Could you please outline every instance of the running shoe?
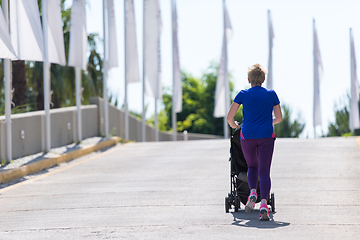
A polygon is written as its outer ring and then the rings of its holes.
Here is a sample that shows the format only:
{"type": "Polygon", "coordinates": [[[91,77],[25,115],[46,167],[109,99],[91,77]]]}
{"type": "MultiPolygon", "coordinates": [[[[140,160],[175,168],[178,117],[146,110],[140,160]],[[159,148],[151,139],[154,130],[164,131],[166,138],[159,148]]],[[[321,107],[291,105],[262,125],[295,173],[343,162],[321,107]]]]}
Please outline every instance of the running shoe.
{"type": "Polygon", "coordinates": [[[254,209],[257,198],[257,193],[255,192],[251,192],[248,198],[247,202],[245,206],[245,210],[247,213],[251,213],[253,210],[254,209]]]}
{"type": "Polygon", "coordinates": [[[260,220],[265,221],[269,221],[270,217],[269,216],[269,209],[267,205],[267,203],[263,202],[262,202],[260,206],[260,220]]]}

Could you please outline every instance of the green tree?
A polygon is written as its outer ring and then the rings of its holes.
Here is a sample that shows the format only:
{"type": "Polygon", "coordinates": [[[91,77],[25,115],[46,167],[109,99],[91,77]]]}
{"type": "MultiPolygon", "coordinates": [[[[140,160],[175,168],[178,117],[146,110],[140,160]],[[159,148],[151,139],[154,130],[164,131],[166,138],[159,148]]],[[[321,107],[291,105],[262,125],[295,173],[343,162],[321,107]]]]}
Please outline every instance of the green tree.
{"type": "MultiPolygon", "coordinates": [[[[350,96],[348,95],[345,97],[346,101],[345,99],[346,104],[341,108],[337,107],[336,103],[334,108],[339,110],[335,110],[335,122],[328,125],[328,132],[327,136],[331,137],[336,136],[341,136],[345,134],[351,134],[351,132],[349,124],[349,116],[350,112],[349,108],[350,102],[350,96]]],[[[360,101],[359,103],[359,110],[360,108],[360,101]]]]}
{"type": "Polygon", "coordinates": [[[14,90],[13,96],[12,100],[16,107],[23,109],[27,108],[26,107],[27,101],[27,89],[26,70],[25,61],[22,60],[12,61],[12,86],[14,90]]]}
{"type": "Polygon", "coordinates": [[[276,137],[280,137],[278,138],[285,137],[295,138],[299,137],[305,126],[305,124],[301,123],[302,121],[300,118],[293,121],[291,119],[291,110],[289,106],[285,104],[282,104],[281,106],[283,119],[281,120],[283,121],[275,125],[275,129],[276,137]]]}
{"type": "MultiPolygon", "coordinates": [[[[51,88],[53,92],[51,97],[52,103],[52,107],[57,108],[75,105],[76,100],[75,89],[75,72],[73,67],[65,66],[61,66],[57,64],[51,64],[50,78],[51,80],[51,88]]],[[[88,34],[88,43],[90,47],[90,53],[88,61],[87,71],[82,71],[83,104],[89,104],[89,98],[93,96],[102,96],[102,60],[100,55],[97,51],[96,42],[99,36],[95,34],[88,34]]],[[[43,62],[26,62],[26,73],[28,80],[28,86],[31,91],[28,90],[29,98],[33,102],[34,110],[44,110],[43,81],[43,62]]],[[[65,8],[65,0],[61,0],[61,4],[65,53],[66,60],[68,61],[70,40],[71,14],[71,8],[65,8]]],[[[41,0],[38,0],[40,13],[41,13],[41,0]]]]}
{"type": "MultiPolygon", "coordinates": [[[[190,132],[219,135],[223,136],[223,118],[213,118],[215,88],[218,71],[216,64],[212,63],[201,79],[195,78],[189,74],[185,73],[182,74],[183,98],[183,111],[177,114],[177,131],[181,131],[186,130],[190,132]]],[[[277,137],[298,137],[303,130],[305,126],[300,118],[293,121],[290,119],[291,111],[287,105],[282,105],[283,117],[283,122],[276,125],[275,129],[277,137]]],[[[170,89],[165,89],[163,97],[164,108],[159,115],[159,119],[161,114],[161,121],[159,120],[159,129],[171,130],[172,118],[171,120],[172,102],[172,97],[170,89]]],[[[241,124],[243,116],[242,113],[242,104],[234,118],[241,124]]],[[[230,81],[230,91],[232,96],[234,96],[234,89],[232,81],[230,81]]]]}
{"type": "Polygon", "coordinates": [[[347,133],[351,132],[349,126],[349,112],[346,106],[345,108],[335,111],[335,121],[334,123],[330,123],[328,127],[328,132],[327,136],[340,136],[347,133]]]}
{"type": "MultiPolygon", "coordinates": [[[[223,118],[213,118],[214,100],[214,95],[215,91],[218,67],[215,63],[212,63],[201,79],[195,78],[190,74],[182,72],[183,101],[182,106],[182,112],[177,113],[177,131],[182,131],[186,130],[189,132],[219,135],[223,135],[223,118]]],[[[164,112],[160,114],[162,122],[159,119],[159,128],[161,129],[172,130],[172,119],[171,115],[172,107],[172,96],[169,89],[165,89],[165,94],[163,94],[164,112]]],[[[242,122],[242,112],[240,108],[235,118],[237,121],[242,122]]],[[[232,93],[234,88],[231,81],[230,84],[230,90],[232,93]]],[[[231,99],[229,97],[229,104],[231,99]]]]}

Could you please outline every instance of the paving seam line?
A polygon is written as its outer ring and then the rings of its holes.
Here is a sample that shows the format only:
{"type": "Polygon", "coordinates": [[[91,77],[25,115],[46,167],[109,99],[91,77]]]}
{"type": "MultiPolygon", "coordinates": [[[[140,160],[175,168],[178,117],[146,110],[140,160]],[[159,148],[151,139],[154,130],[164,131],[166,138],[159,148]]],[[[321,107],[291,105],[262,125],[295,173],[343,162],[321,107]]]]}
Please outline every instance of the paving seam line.
{"type": "Polygon", "coordinates": [[[56,157],[40,160],[33,163],[27,164],[20,167],[0,172],[0,184],[14,180],[25,176],[31,174],[39,172],[45,169],[47,169],[64,162],[67,162],[76,158],[78,158],[88,154],[92,152],[98,151],[102,149],[116,145],[119,141],[119,137],[113,137],[107,140],[102,141],[94,145],[75,150],[69,152],[56,157]]]}

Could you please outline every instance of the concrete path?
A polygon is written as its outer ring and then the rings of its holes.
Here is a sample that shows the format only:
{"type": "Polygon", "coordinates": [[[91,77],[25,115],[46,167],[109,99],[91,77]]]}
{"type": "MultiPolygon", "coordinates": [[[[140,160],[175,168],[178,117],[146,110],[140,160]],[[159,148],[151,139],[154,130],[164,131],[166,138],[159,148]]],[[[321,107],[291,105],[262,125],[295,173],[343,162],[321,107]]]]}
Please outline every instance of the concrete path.
{"type": "Polygon", "coordinates": [[[359,239],[360,233],[360,156],[355,138],[349,138],[329,138],[312,140],[300,139],[277,139],[273,162],[272,173],[272,190],[275,194],[276,202],[276,212],[271,215],[271,222],[262,222],[258,221],[259,211],[249,214],[245,214],[243,205],[238,213],[225,213],[224,199],[229,190],[229,165],[228,160],[229,140],[208,140],[181,142],[137,143],[121,145],[100,153],[95,153],[72,161],[33,176],[22,182],[0,189],[0,239],[248,239],[359,239]]]}

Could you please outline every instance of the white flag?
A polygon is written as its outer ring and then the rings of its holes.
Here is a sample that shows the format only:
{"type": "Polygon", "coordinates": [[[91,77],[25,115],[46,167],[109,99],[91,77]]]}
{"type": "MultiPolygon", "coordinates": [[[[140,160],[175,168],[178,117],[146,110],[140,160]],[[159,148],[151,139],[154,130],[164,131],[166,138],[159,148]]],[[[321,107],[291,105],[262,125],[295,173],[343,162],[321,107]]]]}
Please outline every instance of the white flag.
{"type": "Polygon", "coordinates": [[[71,10],[71,20],[69,52],[69,58],[68,65],[74,67],[78,67],[86,71],[87,61],[87,40],[86,21],[85,8],[85,4],[84,0],[73,0],[73,4],[71,10]]]}
{"type": "Polygon", "coordinates": [[[16,59],[16,55],[12,45],[11,42],[11,38],[9,32],[9,30],[2,10],[0,6],[0,58],[7,59],[16,59]]]}
{"type": "Polygon", "coordinates": [[[115,18],[114,1],[112,0],[104,0],[108,3],[107,7],[108,27],[108,39],[107,37],[108,45],[108,57],[106,65],[107,69],[113,68],[114,67],[118,67],[118,61],[117,44],[116,29],[115,18]]]}
{"type": "Polygon", "coordinates": [[[322,63],[319,46],[318,38],[316,29],[315,24],[315,20],[313,20],[313,36],[314,44],[313,48],[314,52],[313,51],[314,65],[314,97],[313,118],[313,123],[314,127],[322,124],[321,115],[320,93],[320,85],[322,76],[323,68],[322,63]]]}
{"type": "Polygon", "coordinates": [[[173,85],[174,111],[177,113],[182,111],[182,77],[180,69],[179,56],[178,41],[178,37],[177,30],[178,32],[177,15],[176,3],[175,0],[173,6],[172,10],[173,12],[172,17],[173,15],[172,24],[173,24],[172,31],[172,37],[173,45],[172,43],[173,53],[173,67],[174,87],[173,85]]]}
{"type": "Polygon", "coordinates": [[[48,61],[51,63],[56,63],[62,65],[66,65],[64,45],[62,22],[61,11],[61,4],[60,0],[47,0],[47,4],[48,30],[47,29],[48,35],[48,47],[47,51],[48,55],[48,61]]]}
{"type": "Polygon", "coordinates": [[[270,10],[268,10],[268,22],[269,40],[269,51],[268,68],[267,85],[267,89],[273,89],[273,84],[272,67],[272,54],[273,42],[274,34],[272,22],[270,10]]]}
{"type": "Polygon", "coordinates": [[[125,0],[125,32],[126,40],[125,38],[126,47],[125,45],[126,51],[125,62],[126,70],[126,82],[127,84],[136,82],[140,82],[139,71],[138,53],[137,48],[136,27],[135,20],[134,5],[133,0],[125,0]]]}
{"type": "Polygon", "coordinates": [[[228,77],[227,54],[227,44],[231,37],[233,33],[228,13],[226,6],[225,5],[224,12],[224,18],[225,22],[224,27],[224,33],[222,51],[221,57],[216,84],[215,95],[215,105],[213,115],[215,117],[222,117],[226,116],[226,108],[228,103],[229,96],[225,96],[225,93],[228,92],[229,86],[228,77]]]}
{"type": "Polygon", "coordinates": [[[353,131],[359,128],[359,108],[358,104],[359,100],[359,88],[357,76],[357,72],[354,42],[351,28],[350,31],[350,46],[351,66],[351,90],[350,121],[350,130],[353,131]]]}
{"type": "Polygon", "coordinates": [[[44,43],[39,11],[37,0],[10,0],[10,19],[11,37],[11,41],[18,59],[22,60],[39,61],[44,61],[44,43]]]}
{"type": "Polygon", "coordinates": [[[162,95],[161,88],[161,67],[160,42],[160,38],[162,27],[160,9],[159,0],[144,0],[144,37],[145,41],[144,46],[144,58],[145,80],[145,88],[146,92],[149,97],[154,97],[157,99],[161,99],[162,95]]]}

